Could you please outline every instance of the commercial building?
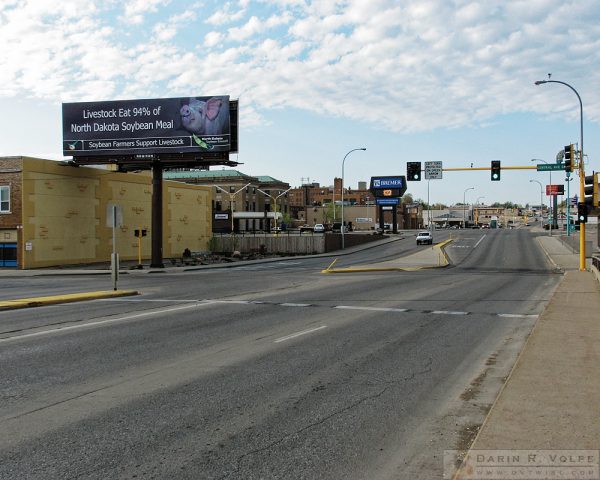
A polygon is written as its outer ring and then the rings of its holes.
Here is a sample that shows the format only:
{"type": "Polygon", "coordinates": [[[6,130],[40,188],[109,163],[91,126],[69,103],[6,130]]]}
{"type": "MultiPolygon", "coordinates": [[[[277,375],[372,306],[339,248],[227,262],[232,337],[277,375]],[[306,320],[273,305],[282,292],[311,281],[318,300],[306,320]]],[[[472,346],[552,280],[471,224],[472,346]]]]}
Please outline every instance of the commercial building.
{"type": "Polygon", "coordinates": [[[256,231],[271,230],[277,222],[279,224],[290,215],[288,193],[284,193],[291,188],[289,184],[269,176],[251,176],[236,170],[227,169],[217,170],[186,170],[173,170],[164,172],[163,178],[190,184],[207,186],[212,188],[214,197],[212,204],[213,230],[217,232],[242,231],[256,231]]]}
{"type": "MultiPolygon", "coordinates": [[[[5,267],[34,268],[110,261],[113,233],[109,218],[112,205],[117,205],[120,219],[116,234],[116,249],[122,260],[134,260],[138,258],[138,239],[134,235],[135,229],[145,229],[148,235],[141,239],[142,258],[151,258],[151,210],[152,180],[149,173],[117,173],[105,169],[61,166],[59,162],[27,157],[0,157],[0,191],[2,200],[0,214],[0,242],[3,255],[0,265],[5,267]]],[[[207,251],[212,234],[211,213],[213,189],[165,181],[163,187],[163,257],[180,257],[185,248],[195,251],[207,251]]]]}

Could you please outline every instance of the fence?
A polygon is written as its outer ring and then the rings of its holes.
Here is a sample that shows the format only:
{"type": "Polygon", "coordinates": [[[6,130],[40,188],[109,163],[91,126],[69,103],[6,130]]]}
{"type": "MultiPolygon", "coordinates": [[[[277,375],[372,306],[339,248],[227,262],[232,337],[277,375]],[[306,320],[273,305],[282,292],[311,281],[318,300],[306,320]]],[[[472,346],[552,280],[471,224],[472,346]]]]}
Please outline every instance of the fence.
{"type": "MultiPolygon", "coordinates": [[[[328,233],[322,234],[289,232],[285,231],[280,233],[271,234],[262,232],[246,232],[238,234],[214,234],[211,243],[211,251],[215,253],[228,254],[238,250],[241,254],[258,253],[296,255],[306,255],[330,252],[341,249],[341,234],[328,233]]],[[[352,233],[344,236],[345,247],[350,247],[381,239],[380,235],[352,233]]]]}

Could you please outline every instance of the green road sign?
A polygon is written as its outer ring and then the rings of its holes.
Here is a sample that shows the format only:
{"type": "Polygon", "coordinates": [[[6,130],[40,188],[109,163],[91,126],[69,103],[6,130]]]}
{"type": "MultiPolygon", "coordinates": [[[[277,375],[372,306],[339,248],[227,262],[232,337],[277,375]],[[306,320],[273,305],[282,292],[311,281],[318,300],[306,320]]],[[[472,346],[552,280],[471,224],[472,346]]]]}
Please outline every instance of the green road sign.
{"type": "Polygon", "coordinates": [[[537,171],[561,171],[565,168],[563,164],[537,164],[536,167],[537,167],[537,171]]]}

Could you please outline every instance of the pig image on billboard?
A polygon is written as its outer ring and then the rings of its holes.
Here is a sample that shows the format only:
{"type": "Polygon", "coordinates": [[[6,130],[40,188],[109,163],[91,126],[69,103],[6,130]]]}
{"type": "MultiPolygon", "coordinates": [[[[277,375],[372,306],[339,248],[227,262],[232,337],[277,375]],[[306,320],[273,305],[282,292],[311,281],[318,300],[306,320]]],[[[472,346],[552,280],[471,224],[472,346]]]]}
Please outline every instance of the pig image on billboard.
{"type": "Polygon", "coordinates": [[[186,130],[197,135],[222,135],[229,132],[229,117],[228,102],[222,98],[218,97],[213,97],[205,101],[195,98],[191,98],[183,101],[180,109],[181,123],[186,130]]]}

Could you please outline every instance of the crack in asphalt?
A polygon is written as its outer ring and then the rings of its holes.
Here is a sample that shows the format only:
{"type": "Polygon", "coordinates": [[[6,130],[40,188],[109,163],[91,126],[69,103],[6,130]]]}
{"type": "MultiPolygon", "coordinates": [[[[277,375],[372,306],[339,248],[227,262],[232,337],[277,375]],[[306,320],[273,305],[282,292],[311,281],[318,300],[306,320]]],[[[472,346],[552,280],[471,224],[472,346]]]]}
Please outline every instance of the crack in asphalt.
{"type": "Polygon", "coordinates": [[[290,433],[284,435],[278,439],[262,447],[252,450],[241,455],[236,460],[236,466],[234,471],[228,473],[223,476],[219,477],[219,480],[225,479],[239,473],[242,461],[249,456],[266,451],[277,445],[282,443],[291,437],[302,433],[316,426],[321,425],[334,417],[342,414],[358,406],[367,401],[381,397],[387,391],[396,385],[412,380],[418,376],[431,372],[432,368],[433,360],[430,356],[425,364],[426,368],[419,371],[413,372],[408,376],[400,380],[390,381],[380,381],[377,383],[387,383],[388,385],[376,393],[366,396],[343,408],[335,411],[315,422],[309,424],[290,433]]]}

